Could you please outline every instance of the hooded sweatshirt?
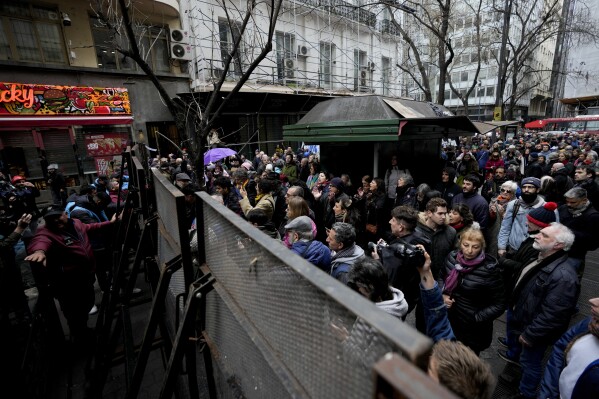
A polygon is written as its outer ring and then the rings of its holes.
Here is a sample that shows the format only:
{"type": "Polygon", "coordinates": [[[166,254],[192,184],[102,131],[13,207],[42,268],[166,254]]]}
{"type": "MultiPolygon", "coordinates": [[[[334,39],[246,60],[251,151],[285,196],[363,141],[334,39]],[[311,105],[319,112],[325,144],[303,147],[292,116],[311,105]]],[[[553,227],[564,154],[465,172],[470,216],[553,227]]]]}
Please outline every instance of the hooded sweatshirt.
{"type": "Polygon", "coordinates": [[[456,172],[454,168],[450,167],[446,167],[444,170],[448,173],[449,179],[447,183],[440,182],[435,186],[435,190],[441,192],[443,199],[447,202],[448,206],[452,203],[453,197],[457,195],[462,192],[461,187],[455,183],[456,172]]]}
{"type": "Polygon", "coordinates": [[[375,303],[377,307],[389,314],[396,317],[401,318],[407,314],[408,309],[408,305],[403,293],[399,290],[395,288],[390,286],[392,292],[393,298],[389,300],[375,303]]]}

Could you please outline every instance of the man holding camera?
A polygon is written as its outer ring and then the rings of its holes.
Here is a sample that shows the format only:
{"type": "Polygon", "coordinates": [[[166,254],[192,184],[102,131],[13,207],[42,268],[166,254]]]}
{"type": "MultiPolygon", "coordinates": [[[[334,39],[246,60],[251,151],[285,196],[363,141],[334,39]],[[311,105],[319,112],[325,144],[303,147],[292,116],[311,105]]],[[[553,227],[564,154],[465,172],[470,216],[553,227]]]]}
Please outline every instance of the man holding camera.
{"type": "Polygon", "coordinates": [[[419,275],[416,268],[422,263],[423,258],[419,259],[420,250],[412,246],[419,244],[427,246],[431,243],[426,238],[415,232],[418,220],[418,211],[408,206],[398,206],[392,210],[390,224],[393,240],[388,244],[382,239],[375,245],[369,242],[369,247],[373,258],[380,260],[389,277],[389,284],[403,292],[408,303],[408,313],[412,311],[420,299],[419,285],[419,275]]]}

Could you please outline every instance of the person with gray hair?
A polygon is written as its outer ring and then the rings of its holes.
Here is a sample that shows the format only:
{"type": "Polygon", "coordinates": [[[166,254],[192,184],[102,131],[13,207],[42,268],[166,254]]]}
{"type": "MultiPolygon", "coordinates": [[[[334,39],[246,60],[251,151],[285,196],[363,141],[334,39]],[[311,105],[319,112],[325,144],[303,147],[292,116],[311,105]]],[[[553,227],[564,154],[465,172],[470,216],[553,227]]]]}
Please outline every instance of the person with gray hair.
{"type": "Polygon", "coordinates": [[[314,234],[312,228],[312,220],[307,216],[300,216],[295,218],[290,222],[284,226],[288,239],[291,244],[291,251],[295,253],[321,269],[326,273],[330,273],[331,269],[331,253],[328,247],[319,241],[315,240],[314,234]]]}
{"type": "Polygon", "coordinates": [[[570,257],[580,260],[580,266],[578,270],[579,277],[582,277],[585,265],[585,260],[587,252],[599,248],[599,236],[596,232],[595,228],[599,225],[599,213],[592,205],[587,197],[587,191],[581,187],[573,187],[564,194],[565,203],[558,208],[558,212],[561,222],[573,232],[576,239],[570,251],[570,257]]]}
{"type": "Polygon", "coordinates": [[[417,191],[413,177],[410,175],[403,175],[398,179],[395,191],[396,189],[396,195],[394,205],[393,207],[402,206],[402,205],[409,206],[415,209],[417,198],[417,191]]]}
{"type": "Polygon", "coordinates": [[[333,224],[332,228],[327,231],[327,236],[326,241],[331,251],[331,275],[346,285],[348,281],[348,273],[353,264],[359,259],[364,256],[364,249],[355,244],[356,236],[356,232],[353,226],[348,223],[337,222],[333,224]]]}
{"type": "MultiPolygon", "coordinates": [[[[507,340],[501,343],[507,344],[507,351],[498,351],[499,356],[508,362],[522,365],[522,375],[519,386],[520,398],[535,398],[537,388],[542,376],[542,363],[546,349],[555,343],[567,329],[570,319],[575,312],[577,302],[580,292],[580,283],[577,275],[578,259],[570,257],[568,252],[575,241],[574,233],[565,225],[554,222],[542,229],[534,238],[533,248],[539,251],[538,258],[524,266],[516,276],[516,282],[508,305],[507,322],[507,340]]],[[[542,219],[542,214],[536,216],[542,219]]]]}

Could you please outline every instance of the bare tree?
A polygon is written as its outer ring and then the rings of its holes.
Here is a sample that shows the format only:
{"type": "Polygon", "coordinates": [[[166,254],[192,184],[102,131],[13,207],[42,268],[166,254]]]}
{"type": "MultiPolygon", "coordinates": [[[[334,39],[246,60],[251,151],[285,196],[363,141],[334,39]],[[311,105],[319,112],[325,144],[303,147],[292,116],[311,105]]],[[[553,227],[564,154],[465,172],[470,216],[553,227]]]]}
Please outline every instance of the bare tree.
{"type": "MultiPolygon", "coordinates": [[[[436,65],[439,78],[436,103],[443,104],[445,100],[445,88],[448,70],[454,58],[454,51],[449,36],[450,20],[453,5],[451,0],[428,0],[423,2],[407,1],[403,2],[399,8],[404,11],[409,10],[403,17],[403,21],[398,21],[392,12],[392,23],[405,41],[407,46],[403,62],[395,65],[402,71],[410,77],[423,92],[427,101],[433,101],[430,83],[431,74],[430,65],[436,65]],[[415,30],[408,28],[415,26],[415,30]],[[413,72],[415,67],[418,72],[413,72]],[[418,30],[422,33],[414,33],[418,30]]],[[[399,4],[391,0],[382,1],[390,11],[399,4]]]]}
{"type": "MultiPolygon", "coordinates": [[[[510,2],[510,34],[507,40],[505,67],[498,78],[508,84],[498,85],[502,90],[499,94],[504,102],[506,119],[513,119],[518,101],[531,95],[534,89],[543,88],[550,96],[548,84],[552,73],[551,66],[545,67],[535,62],[535,56],[549,48],[555,51],[563,51],[562,47],[555,49],[554,41],[561,35],[573,35],[584,41],[596,41],[598,36],[591,20],[589,14],[579,13],[571,17],[571,22],[566,25],[563,21],[568,9],[564,8],[562,0],[530,0],[526,1],[514,0],[505,0],[510,2]]],[[[497,28],[496,35],[501,34],[497,28]]]]}
{"type": "MultiPolygon", "coordinates": [[[[188,139],[192,145],[191,156],[199,176],[203,174],[203,156],[206,141],[217,119],[222,113],[228,101],[236,95],[249,78],[253,72],[272,50],[273,46],[272,41],[281,6],[283,0],[266,0],[261,2],[249,0],[243,4],[243,8],[226,0],[216,0],[225,13],[227,24],[234,39],[230,45],[220,49],[228,54],[223,61],[223,75],[213,83],[213,89],[205,107],[200,105],[193,96],[186,100],[170,97],[159,79],[146,60],[149,49],[141,47],[140,29],[147,25],[148,17],[135,8],[134,3],[127,0],[96,0],[94,11],[100,22],[111,31],[112,46],[122,55],[131,58],[151,80],[176,122],[180,137],[188,139]],[[251,56],[247,60],[247,64],[240,62],[240,55],[243,47],[242,43],[249,24],[255,26],[262,22],[256,19],[263,16],[266,21],[264,32],[252,46],[251,56]],[[235,87],[221,100],[221,88],[230,69],[235,69],[240,75],[235,87]]],[[[198,179],[202,184],[204,179],[198,179]]]]}

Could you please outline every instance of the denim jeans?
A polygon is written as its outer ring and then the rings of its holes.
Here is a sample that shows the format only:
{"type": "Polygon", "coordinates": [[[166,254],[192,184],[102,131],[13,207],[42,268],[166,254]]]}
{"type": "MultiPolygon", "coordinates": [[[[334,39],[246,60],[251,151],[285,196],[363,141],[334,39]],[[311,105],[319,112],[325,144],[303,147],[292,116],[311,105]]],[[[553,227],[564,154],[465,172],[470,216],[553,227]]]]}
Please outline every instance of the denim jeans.
{"type": "Polygon", "coordinates": [[[514,319],[512,311],[509,308],[506,315],[506,341],[508,346],[507,355],[510,358],[520,362],[522,370],[522,374],[519,387],[519,390],[522,395],[529,398],[535,398],[537,389],[542,377],[542,362],[548,345],[541,345],[530,347],[521,345],[519,341],[519,337],[522,333],[522,329],[514,319]]]}
{"type": "Polygon", "coordinates": [[[522,376],[520,382],[519,389],[520,393],[526,397],[535,398],[537,389],[542,377],[542,363],[547,346],[546,344],[532,347],[523,346],[520,356],[520,361],[522,368],[522,376]]]}

